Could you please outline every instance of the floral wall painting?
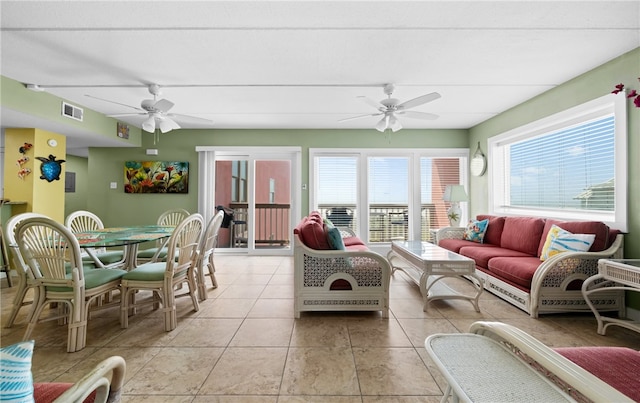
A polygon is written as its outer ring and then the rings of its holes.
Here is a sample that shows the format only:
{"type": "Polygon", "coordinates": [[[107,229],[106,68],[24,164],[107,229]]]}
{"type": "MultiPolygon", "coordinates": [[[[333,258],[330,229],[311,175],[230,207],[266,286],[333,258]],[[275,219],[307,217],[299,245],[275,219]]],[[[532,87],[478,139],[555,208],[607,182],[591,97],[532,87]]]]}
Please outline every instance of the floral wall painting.
{"type": "Polygon", "coordinates": [[[189,162],[161,161],[126,161],[124,169],[124,187],[125,193],[188,193],[189,166],[189,162]]]}

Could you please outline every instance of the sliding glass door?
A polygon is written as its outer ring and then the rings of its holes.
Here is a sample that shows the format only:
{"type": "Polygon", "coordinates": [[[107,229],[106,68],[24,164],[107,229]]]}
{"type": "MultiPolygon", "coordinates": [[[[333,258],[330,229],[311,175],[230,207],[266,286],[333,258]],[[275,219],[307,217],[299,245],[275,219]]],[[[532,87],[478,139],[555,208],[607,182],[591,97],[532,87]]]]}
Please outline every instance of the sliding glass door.
{"type": "Polygon", "coordinates": [[[200,151],[200,163],[204,170],[204,177],[200,179],[204,194],[199,199],[199,208],[209,214],[214,205],[213,212],[220,210],[225,211],[225,220],[219,233],[217,250],[224,252],[259,254],[292,254],[292,217],[299,217],[299,193],[294,191],[294,184],[300,182],[299,176],[300,156],[297,149],[282,153],[282,149],[274,150],[267,148],[257,150],[252,148],[225,148],[200,151]]]}

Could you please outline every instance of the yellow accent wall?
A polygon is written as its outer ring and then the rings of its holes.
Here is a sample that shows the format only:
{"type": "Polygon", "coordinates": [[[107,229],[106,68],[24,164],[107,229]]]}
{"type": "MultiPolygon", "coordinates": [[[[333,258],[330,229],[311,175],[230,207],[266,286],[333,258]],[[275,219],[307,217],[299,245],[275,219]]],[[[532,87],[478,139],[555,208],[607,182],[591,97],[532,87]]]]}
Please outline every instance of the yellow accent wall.
{"type": "Polygon", "coordinates": [[[54,155],[58,161],[66,159],[66,136],[39,129],[29,128],[5,129],[4,193],[4,198],[14,201],[25,201],[26,204],[13,206],[12,215],[24,212],[35,212],[47,215],[60,223],[64,223],[64,186],[65,166],[62,162],[62,171],[60,175],[60,180],[48,181],[40,178],[41,174],[40,170],[41,162],[37,157],[43,157],[48,159],[49,155],[54,155]],[[26,143],[30,143],[34,146],[23,155],[30,159],[20,167],[17,161],[23,156],[18,149],[26,143]],[[18,175],[20,168],[28,168],[32,172],[21,179],[18,175]],[[47,143],[51,139],[55,140],[57,144],[54,148],[47,143]]]}

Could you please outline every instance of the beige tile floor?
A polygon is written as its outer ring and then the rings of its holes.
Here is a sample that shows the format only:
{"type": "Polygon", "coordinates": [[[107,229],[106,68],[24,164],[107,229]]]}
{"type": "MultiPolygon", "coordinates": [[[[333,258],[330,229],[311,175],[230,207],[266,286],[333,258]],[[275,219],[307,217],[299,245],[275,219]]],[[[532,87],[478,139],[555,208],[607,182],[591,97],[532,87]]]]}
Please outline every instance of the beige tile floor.
{"type": "MultiPolygon", "coordinates": [[[[390,319],[382,319],[379,313],[304,313],[299,320],[293,319],[293,266],[291,257],[249,257],[218,254],[216,258],[218,289],[209,288],[209,299],[201,303],[199,312],[194,312],[188,298],[178,299],[178,326],[173,332],[164,332],[161,312],[145,308],[130,319],[130,328],[120,329],[117,308],[95,313],[90,320],[86,348],[77,353],[66,353],[66,327],[49,322],[38,325],[33,335],[36,345],[33,361],[33,375],[36,382],[57,381],[72,382],[109,355],[122,355],[128,362],[123,402],[247,402],[390,403],[438,402],[446,384],[424,349],[424,339],[431,334],[441,332],[465,332],[475,320],[498,320],[518,326],[551,346],[618,345],[640,349],[640,335],[620,328],[610,328],[606,337],[596,335],[596,321],[588,314],[550,315],[535,319],[488,293],[483,293],[480,304],[481,313],[476,313],[470,303],[458,300],[434,301],[424,313],[418,288],[398,272],[391,279],[390,319]]],[[[2,328],[0,345],[5,346],[21,340],[26,326],[20,322],[10,329],[2,328]]],[[[7,319],[15,289],[1,289],[2,323],[7,319]]],[[[461,282],[454,287],[466,288],[468,284],[461,282]]]]}

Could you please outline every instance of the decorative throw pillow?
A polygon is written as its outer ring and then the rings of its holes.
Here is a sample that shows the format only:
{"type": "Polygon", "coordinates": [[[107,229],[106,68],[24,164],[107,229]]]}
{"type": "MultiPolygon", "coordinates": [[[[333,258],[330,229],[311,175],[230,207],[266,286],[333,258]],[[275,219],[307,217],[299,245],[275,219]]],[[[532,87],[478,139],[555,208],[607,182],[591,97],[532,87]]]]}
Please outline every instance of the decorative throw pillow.
{"type": "Polygon", "coordinates": [[[555,225],[553,225],[549,231],[539,260],[543,261],[559,253],[570,251],[580,252],[589,250],[595,239],[595,234],[573,234],[555,225]]]}
{"type": "Polygon", "coordinates": [[[34,402],[33,395],[33,380],[31,370],[31,365],[34,341],[32,340],[11,345],[0,349],[0,402],[21,402],[30,403],[34,402]]]}
{"type": "Polygon", "coordinates": [[[487,219],[479,221],[471,219],[469,222],[465,230],[463,235],[463,239],[466,240],[478,243],[483,243],[485,234],[488,227],[489,220],[487,219]]]}
{"type": "Polygon", "coordinates": [[[346,250],[346,248],[339,229],[335,227],[333,223],[330,220],[326,219],[324,220],[325,226],[325,231],[327,235],[327,240],[331,248],[335,250],[346,250]]]}

